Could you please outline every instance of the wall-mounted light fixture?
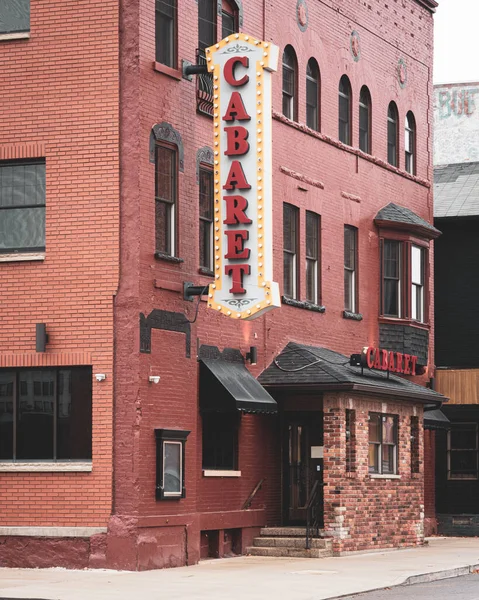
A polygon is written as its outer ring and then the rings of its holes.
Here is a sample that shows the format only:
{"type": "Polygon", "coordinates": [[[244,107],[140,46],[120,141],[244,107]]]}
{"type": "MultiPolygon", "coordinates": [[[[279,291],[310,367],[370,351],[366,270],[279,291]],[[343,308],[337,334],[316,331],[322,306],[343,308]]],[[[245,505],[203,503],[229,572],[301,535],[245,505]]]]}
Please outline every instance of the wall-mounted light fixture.
{"type": "Polygon", "coordinates": [[[160,376],[158,375],[150,375],[148,379],[149,382],[151,383],[158,384],[160,380],[160,376]]]}
{"type": "Polygon", "coordinates": [[[104,381],[106,378],[106,374],[102,373],[99,373],[95,374],[95,377],[98,382],[104,381]]]}
{"type": "Polygon", "coordinates": [[[49,342],[49,337],[46,331],[46,324],[42,323],[36,323],[36,352],[45,352],[46,348],[46,344],[49,342]]]}
{"type": "Polygon", "coordinates": [[[246,353],[246,360],[250,360],[249,361],[251,365],[256,365],[257,363],[257,347],[253,346],[251,346],[249,352],[246,353]]]}

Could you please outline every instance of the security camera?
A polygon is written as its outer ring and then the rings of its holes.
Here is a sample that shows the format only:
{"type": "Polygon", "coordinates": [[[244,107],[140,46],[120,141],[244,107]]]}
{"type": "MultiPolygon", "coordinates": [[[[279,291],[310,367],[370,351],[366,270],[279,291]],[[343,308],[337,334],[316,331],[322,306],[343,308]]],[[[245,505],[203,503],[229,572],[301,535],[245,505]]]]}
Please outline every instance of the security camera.
{"type": "Polygon", "coordinates": [[[160,380],[160,376],[158,375],[150,375],[149,378],[149,382],[151,383],[158,384],[160,380]]]}

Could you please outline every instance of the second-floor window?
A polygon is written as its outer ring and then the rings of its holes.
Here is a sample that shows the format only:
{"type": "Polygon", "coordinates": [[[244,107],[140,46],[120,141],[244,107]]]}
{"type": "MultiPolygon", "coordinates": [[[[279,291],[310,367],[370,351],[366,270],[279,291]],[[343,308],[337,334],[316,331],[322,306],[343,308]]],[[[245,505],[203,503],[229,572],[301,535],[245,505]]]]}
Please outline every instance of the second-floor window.
{"type": "Polygon", "coordinates": [[[46,202],[45,171],[45,159],[33,159],[26,161],[0,161],[0,253],[17,253],[41,251],[45,249],[45,206],[46,202]]]}
{"type": "Polygon", "coordinates": [[[231,3],[226,0],[223,0],[222,5],[222,39],[234,33],[239,31],[238,22],[238,12],[235,6],[231,3]]]}
{"type": "Polygon", "coordinates": [[[212,272],[213,266],[213,200],[214,196],[213,185],[213,169],[200,166],[199,173],[199,216],[200,220],[199,239],[200,267],[212,272]]]}
{"type": "Polygon", "coordinates": [[[156,0],[155,22],[156,52],[156,61],[169,67],[173,68],[177,68],[177,0],[156,0]]]}
{"type": "Polygon", "coordinates": [[[426,283],[427,261],[428,252],[426,248],[407,242],[395,240],[386,239],[382,241],[382,316],[404,319],[408,318],[421,323],[427,322],[427,288],[426,283]]]}
{"type": "Polygon", "coordinates": [[[176,256],[176,218],[177,196],[177,152],[176,148],[161,144],[157,144],[155,151],[155,226],[156,252],[163,255],[176,256]]]}
{"type": "Polygon", "coordinates": [[[297,120],[297,61],[295,51],[289,44],[285,49],[283,55],[282,69],[283,71],[283,114],[288,118],[294,121],[297,120]]]}
{"type": "Polygon", "coordinates": [[[283,292],[285,296],[292,298],[297,298],[298,284],[297,280],[298,276],[297,264],[298,260],[298,231],[299,209],[291,204],[283,203],[283,263],[284,281],[283,292]]]}
{"type": "Polygon", "coordinates": [[[320,216],[307,210],[306,215],[306,300],[319,305],[320,282],[319,273],[320,234],[320,216]]]}
{"type": "Polygon", "coordinates": [[[357,228],[345,225],[344,230],[344,307],[347,312],[357,313],[357,228]]]}
{"type": "Polygon", "coordinates": [[[2,0],[0,3],[0,34],[10,34],[28,32],[30,29],[30,0],[2,0]]]}

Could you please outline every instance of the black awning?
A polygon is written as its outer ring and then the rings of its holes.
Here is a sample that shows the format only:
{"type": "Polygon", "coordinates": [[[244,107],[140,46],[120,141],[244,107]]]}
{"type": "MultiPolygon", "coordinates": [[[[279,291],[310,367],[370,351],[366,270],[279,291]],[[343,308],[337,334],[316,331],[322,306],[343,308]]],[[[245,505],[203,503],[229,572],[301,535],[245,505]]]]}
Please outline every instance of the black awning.
{"type": "Polygon", "coordinates": [[[449,429],[450,425],[450,422],[446,415],[439,409],[424,411],[424,427],[430,429],[449,429]]]}
{"type": "Polygon", "coordinates": [[[221,358],[211,359],[200,359],[200,410],[204,412],[231,412],[236,410],[251,413],[277,413],[277,403],[272,397],[249,372],[241,361],[227,361],[221,358]]]}

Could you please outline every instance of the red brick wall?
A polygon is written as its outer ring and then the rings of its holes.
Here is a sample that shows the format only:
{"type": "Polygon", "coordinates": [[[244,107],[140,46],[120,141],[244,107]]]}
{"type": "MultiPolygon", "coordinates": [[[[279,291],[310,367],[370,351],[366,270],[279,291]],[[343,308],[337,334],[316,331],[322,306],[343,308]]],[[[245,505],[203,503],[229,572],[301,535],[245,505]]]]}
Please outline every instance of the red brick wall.
{"type": "Polygon", "coordinates": [[[435,503],[436,499],[435,484],[435,464],[436,460],[435,445],[435,430],[424,430],[424,474],[425,516],[425,532],[427,536],[437,532],[436,512],[435,503]]]}
{"type": "Polygon", "coordinates": [[[424,455],[422,428],[419,441],[419,473],[411,473],[411,416],[415,415],[422,419],[422,409],[395,402],[382,402],[377,399],[343,395],[331,393],[324,396],[324,496],[325,532],[333,537],[333,550],[338,553],[375,548],[402,547],[422,544],[424,537],[424,493],[423,489],[424,455]],[[385,413],[398,416],[399,441],[398,446],[398,477],[376,477],[368,473],[368,412],[385,413]],[[355,409],[356,425],[356,471],[346,473],[345,462],[346,450],[345,409],[355,409]]]}
{"type": "Polygon", "coordinates": [[[0,473],[0,526],[106,526],[111,509],[113,354],[113,336],[112,299],[118,283],[118,229],[119,181],[118,158],[118,9],[116,0],[65,3],[60,0],[36,0],[31,2],[30,40],[0,41],[0,56],[2,117],[0,121],[0,157],[46,157],[46,251],[44,261],[0,262],[1,307],[0,330],[0,362],[2,366],[45,366],[83,364],[92,365],[93,373],[107,373],[107,380],[101,383],[93,382],[93,471],[89,473],[0,473]],[[50,340],[45,354],[35,354],[35,323],[46,323],[50,340]]]}

